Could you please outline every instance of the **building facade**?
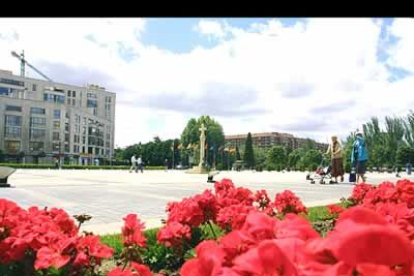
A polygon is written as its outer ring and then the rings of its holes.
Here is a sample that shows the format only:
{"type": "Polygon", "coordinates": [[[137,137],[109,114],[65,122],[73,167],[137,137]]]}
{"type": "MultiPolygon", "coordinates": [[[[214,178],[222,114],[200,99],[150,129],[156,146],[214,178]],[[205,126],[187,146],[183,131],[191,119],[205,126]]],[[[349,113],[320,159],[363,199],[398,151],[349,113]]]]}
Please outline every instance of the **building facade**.
{"type": "MultiPolygon", "coordinates": [[[[252,133],[252,139],[254,147],[263,148],[271,148],[272,146],[279,145],[286,147],[286,148],[295,149],[312,145],[317,149],[326,150],[327,145],[322,143],[318,143],[310,139],[294,137],[292,134],[285,133],[271,132],[265,133],[252,133]]],[[[247,134],[240,134],[236,135],[226,135],[225,137],[226,145],[233,147],[244,148],[247,137],[247,134]]]]}
{"type": "Polygon", "coordinates": [[[69,164],[93,164],[111,160],[114,154],[115,112],[116,97],[115,93],[109,92],[104,88],[94,85],[83,87],[56,83],[14,75],[9,71],[0,70],[0,148],[5,158],[11,161],[33,163],[49,163],[62,158],[69,164]]]}

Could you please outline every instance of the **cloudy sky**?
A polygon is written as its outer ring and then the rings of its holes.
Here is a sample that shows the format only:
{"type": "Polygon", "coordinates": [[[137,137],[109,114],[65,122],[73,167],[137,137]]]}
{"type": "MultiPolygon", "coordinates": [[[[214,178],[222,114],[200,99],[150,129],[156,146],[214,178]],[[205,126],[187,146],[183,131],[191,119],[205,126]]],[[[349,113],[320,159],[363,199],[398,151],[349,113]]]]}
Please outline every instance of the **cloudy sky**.
{"type": "MultiPolygon", "coordinates": [[[[210,114],[223,125],[226,134],[273,131],[292,133],[300,137],[310,137],[324,142],[331,133],[345,136],[372,116],[405,115],[414,104],[414,19],[404,19],[221,19],[142,19],[138,18],[118,19],[75,19],[0,19],[0,69],[10,70],[19,75],[19,62],[9,54],[12,49],[18,52],[24,49],[28,60],[57,82],[83,86],[87,83],[95,83],[117,93],[116,120],[116,145],[125,146],[139,141],[147,142],[157,135],[162,139],[178,137],[189,118],[210,114]]],[[[35,72],[28,70],[29,77],[40,77],[35,72]]]]}

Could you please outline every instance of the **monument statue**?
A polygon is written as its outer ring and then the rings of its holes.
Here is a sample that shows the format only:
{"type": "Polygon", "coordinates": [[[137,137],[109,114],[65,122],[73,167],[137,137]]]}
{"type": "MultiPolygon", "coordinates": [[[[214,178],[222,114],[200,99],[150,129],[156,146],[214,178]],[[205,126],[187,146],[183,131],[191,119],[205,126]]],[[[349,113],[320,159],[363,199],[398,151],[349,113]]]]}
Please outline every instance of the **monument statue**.
{"type": "Polygon", "coordinates": [[[207,129],[204,125],[204,123],[202,123],[201,128],[199,130],[201,131],[200,140],[200,161],[199,166],[201,169],[204,163],[205,153],[205,143],[206,137],[205,132],[207,129]]]}

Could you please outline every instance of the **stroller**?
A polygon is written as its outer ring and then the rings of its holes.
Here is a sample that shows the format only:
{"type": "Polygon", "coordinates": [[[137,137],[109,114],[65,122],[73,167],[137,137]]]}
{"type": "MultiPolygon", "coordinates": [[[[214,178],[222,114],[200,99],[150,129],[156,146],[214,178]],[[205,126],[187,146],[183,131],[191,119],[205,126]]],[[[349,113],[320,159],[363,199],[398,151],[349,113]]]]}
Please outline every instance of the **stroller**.
{"type": "Polygon", "coordinates": [[[331,165],[326,165],[327,161],[325,158],[322,158],[321,164],[320,164],[312,176],[310,173],[309,173],[306,178],[308,181],[309,179],[311,184],[315,184],[315,180],[319,180],[319,184],[329,184],[329,183],[331,179],[331,173],[330,175],[331,169],[331,165]],[[327,180],[327,183],[324,181],[327,180]]]}

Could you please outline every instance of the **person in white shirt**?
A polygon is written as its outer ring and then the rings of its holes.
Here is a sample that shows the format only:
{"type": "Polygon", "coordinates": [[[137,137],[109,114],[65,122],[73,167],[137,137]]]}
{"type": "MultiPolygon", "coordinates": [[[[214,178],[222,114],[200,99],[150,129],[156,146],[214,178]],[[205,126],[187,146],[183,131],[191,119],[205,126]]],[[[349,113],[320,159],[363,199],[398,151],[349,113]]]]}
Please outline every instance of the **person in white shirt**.
{"type": "Polygon", "coordinates": [[[131,158],[131,163],[130,172],[131,174],[132,170],[135,170],[137,173],[137,161],[135,153],[131,158]]]}
{"type": "Polygon", "coordinates": [[[140,155],[138,159],[137,158],[137,163],[138,165],[137,170],[138,170],[142,171],[140,172],[143,173],[143,169],[142,158],[140,155]]]}

